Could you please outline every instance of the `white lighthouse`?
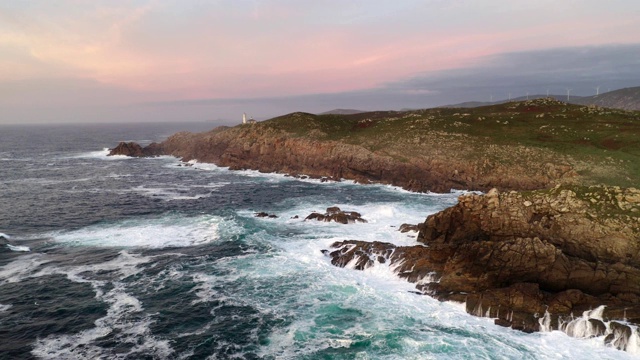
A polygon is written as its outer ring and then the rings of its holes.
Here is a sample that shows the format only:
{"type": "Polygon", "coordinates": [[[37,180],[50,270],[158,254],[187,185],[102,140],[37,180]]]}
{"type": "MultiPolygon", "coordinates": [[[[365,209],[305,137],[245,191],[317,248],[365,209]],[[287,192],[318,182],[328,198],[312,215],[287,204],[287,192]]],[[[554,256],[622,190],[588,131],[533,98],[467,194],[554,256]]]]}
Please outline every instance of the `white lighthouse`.
{"type": "Polygon", "coordinates": [[[244,124],[248,123],[247,122],[247,120],[246,113],[243,113],[242,122],[244,124]]]}

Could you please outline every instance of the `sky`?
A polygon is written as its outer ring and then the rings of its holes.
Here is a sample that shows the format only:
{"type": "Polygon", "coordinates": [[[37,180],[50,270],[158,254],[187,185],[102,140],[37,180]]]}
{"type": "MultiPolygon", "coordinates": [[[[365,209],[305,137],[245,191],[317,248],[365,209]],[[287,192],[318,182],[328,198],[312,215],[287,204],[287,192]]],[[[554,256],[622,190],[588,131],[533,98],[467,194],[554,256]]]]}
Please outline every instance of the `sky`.
{"type": "Polygon", "coordinates": [[[368,110],[393,110],[430,107],[461,102],[498,100],[530,94],[555,94],[590,95],[626,87],[640,86],[640,0],[397,0],[104,0],[24,0],[0,2],[0,123],[200,121],[233,124],[241,120],[243,112],[259,120],[295,111],[322,112],[337,108],[368,110]]]}

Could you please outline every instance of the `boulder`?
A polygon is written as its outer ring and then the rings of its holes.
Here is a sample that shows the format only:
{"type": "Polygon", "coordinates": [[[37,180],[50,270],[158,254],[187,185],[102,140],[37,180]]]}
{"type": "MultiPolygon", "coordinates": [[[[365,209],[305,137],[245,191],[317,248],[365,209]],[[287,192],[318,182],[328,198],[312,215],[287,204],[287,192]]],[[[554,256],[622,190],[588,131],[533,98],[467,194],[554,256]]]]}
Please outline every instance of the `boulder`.
{"type": "Polygon", "coordinates": [[[133,157],[140,157],[144,156],[143,153],[143,148],[138,144],[134,142],[120,142],[116,147],[110,150],[108,156],[121,155],[133,157]]]}
{"type": "Polygon", "coordinates": [[[110,150],[108,156],[121,155],[132,157],[150,157],[155,156],[164,155],[164,150],[162,145],[154,142],[143,148],[142,146],[134,142],[120,142],[116,147],[110,150]]]}
{"type": "Polygon", "coordinates": [[[255,213],[255,217],[264,218],[276,218],[279,217],[274,214],[269,214],[265,212],[257,212],[259,213],[255,213]]]}
{"type": "Polygon", "coordinates": [[[314,220],[328,222],[336,222],[344,224],[354,223],[357,222],[366,223],[367,221],[361,217],[360,213],[353,211],[343,211],[337,207],[330,207],[326,209],[325,214],[321,214],[316,212],[312,213],[305,218],[305,220],[314,220]]]}
{"type": "Polygon", "coordinates": [[[419,232],[420,230],[424,225],[423,223],[417,224],[416,225],[404,223],[397,229],[402,233],[411,232],[409,231],[415,232],[419,232]]]}

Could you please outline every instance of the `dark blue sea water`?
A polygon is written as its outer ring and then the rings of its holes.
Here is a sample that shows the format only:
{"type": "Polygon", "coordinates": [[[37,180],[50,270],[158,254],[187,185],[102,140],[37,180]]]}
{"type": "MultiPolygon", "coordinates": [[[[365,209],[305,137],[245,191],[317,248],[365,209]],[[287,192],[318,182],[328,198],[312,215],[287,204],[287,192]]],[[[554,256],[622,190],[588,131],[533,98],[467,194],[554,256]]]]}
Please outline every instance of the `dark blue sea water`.
{"type": "Polygon", "coordinates": [[[174,124],[57,126],[0,126],[0,233],[9,238],[9,245],[0,245],[0,359],[477,359],[620,359],[634,356],[602,346],[602,339],[577,340],[558,332],[526,334],[492,325],[492,320],[468,316],[460,304],[444,303],[413,293],[413,285],[397,278],[388,266],[380,265],[362,272],[334,267],[321,251],[337,240],[354,239],[415,245],[415,233],[402,234],[396,230],[401,223],[420,223],[427,215],[456,203],[457,193],[441,195],[412,194],[389,186],[364,186],[347,183],[322,183],[248,171],[232,171],[207,164],[186,165],[171,157],[140,159],[106,156],[106,149],[124,140],[145,143],[162,140],[177,130],[207,130],[208,124],[174,124]],[[331,206],[360,212],[369,223],[345,225],[302,221],[307,214],[331,206]],[[278,215],[275,219],[253,217],[260,210],[278,215]]]}

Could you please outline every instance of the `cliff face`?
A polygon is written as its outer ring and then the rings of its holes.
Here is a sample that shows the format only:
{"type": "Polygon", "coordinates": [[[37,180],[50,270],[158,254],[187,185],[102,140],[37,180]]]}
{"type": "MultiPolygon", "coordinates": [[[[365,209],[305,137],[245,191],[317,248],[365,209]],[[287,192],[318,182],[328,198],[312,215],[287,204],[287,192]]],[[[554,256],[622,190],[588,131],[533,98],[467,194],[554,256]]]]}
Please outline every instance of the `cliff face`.
{"type": "Polygon", "coordinates": [[[573,317],[605,305],[598,319],[589,319],[605,332],[618,325],[605,324],[601,319],[627,321],[640,325],[640,190],[598,186],[592,187],[564,186],[545,191],[500,193],[495,189],[484,195],[467,194],[460,197],[457,205],[428,217],[422,227],[416,240],[428,246],[396,247],[391,244],[348,241],[334,244],[335,251],[328,252],[334,264],[340,266],[351,264],[358,270],[379,262],[391,262],[400,276],[417,283],[418,288],[440,299],[465,301],[468,313],[496,318],[496,323],[527,331],[537,331],[541,329],[563,329],[573,317]]]}
{"type": "Polygon", "coordinates": [[[637,165],[638,138],[640,131],[638,114],[623,111],[575,106],[548,99],[539,99],[473,109],[433,109],[402,112],[377,112],[348,115],[318,115],[295,113],[258,123],[218,129],[198,134],[178,133],[152,149],[133,149],[132,154],[162,152],[189,160],[213,163],[235,169],[247,169],[341,179],[351,179],[362,183],[375,182],[400,186],[408,190],[446,192],[451,189],[488,190],[495,187],[501,190],[528,190],[551,187],[563,183],[633,185],[640,181],[640,169],[637,165]]]}
{"type": "MultiPolygon", "coordinates": [[[[348,179],[363,183],[371,182],[396,185],[411,191],[426,192],[446,192],[452,189],[486,190],[495,187],[503,189],[534,189],[547,186],[560,179],[569,179],[577,175],[567,163],[553,163],[549,162],[533,165],[528,161],[505,164],[479,158],[470,161],[456,158],[452,144],[439,146],[443,141],[407,146],[393,152],[393,147],[383,148],[379,151],[373,151],[364,146],[337,141],[295,136],[287,132],[260,125],[252,125],[200,134],[180,133],[173,135],[161,144],[166,153],[180,157],[186,161],[194,159],[203,162],[209,162],[235,169],[249,169],[298,175],[302,174],[314,177],[327,177],[335,180],[348,179]],[[428,146],[439,147],[433,151],[423,150],[428,146]],[[403,161],[398,161],[398,154],[404,155],[403,161]]],[[[528,152],[516,149],[511,154],[516,158],[519,151],[525,156],[528,152]]]]}
{"type": "MultiPolygon", "coordinates": [[[[537,283],[541,292],[558,293],[572,289],[578,290],[590,296],[603,298],[591,303],[602,301],[612,304],[621,299],[640,299],[640,224],[638,214],[640,210],[640,194],[639,190],[596,187],[589,188],[575,187],[525,193],[498,194],[495,190],[483,196],[469,195],[461,197],[458,205],[429,217],[418,237],[419,242],[447,249],[447,256],[437,288],[442,292],[470,292],[482,295],[495,289],[521,283],[537,283]]],[[[550,313],[566,313],[547,300],[550,313]]]]}
{"type": "Polygon", "coordinates": [[[161,143],[142,148],[134,144],[121,144],[111,153],[135,156],[166,154],[237,169],[252,169],[261,171],[391,184],[413,191],[490,190],[486,195],[469,194],[460,197],[457,205],[431,216],[421,225],[417,240],[425,245],[401,247],[386,243],[351,240],[336,243],[326,252],[334,265],[363,269],[376,263],[391,263],[399,276],[417,284],[418,289],[439,299],[465,301],[468,313],[496,318],[496,323],[526,331],[561,329],[576,336],[572,317],[599,307],[598,315],[586,320],[590,327],[607,335],[611,344],[623,350],[633,331],[628,325],[604,319],[640,322],[640,191],[609,186],[587,186],[594,183],[636,184],[640,176],[637,159],[640,124],[637,113],[574,106],[547,99],[470,110],[461,114],[459,109],[437,109],[407,112],[378,112],[345,116],[296,113],[257,124],[215,129],[205,133],[177,133],[161,143]]]}

